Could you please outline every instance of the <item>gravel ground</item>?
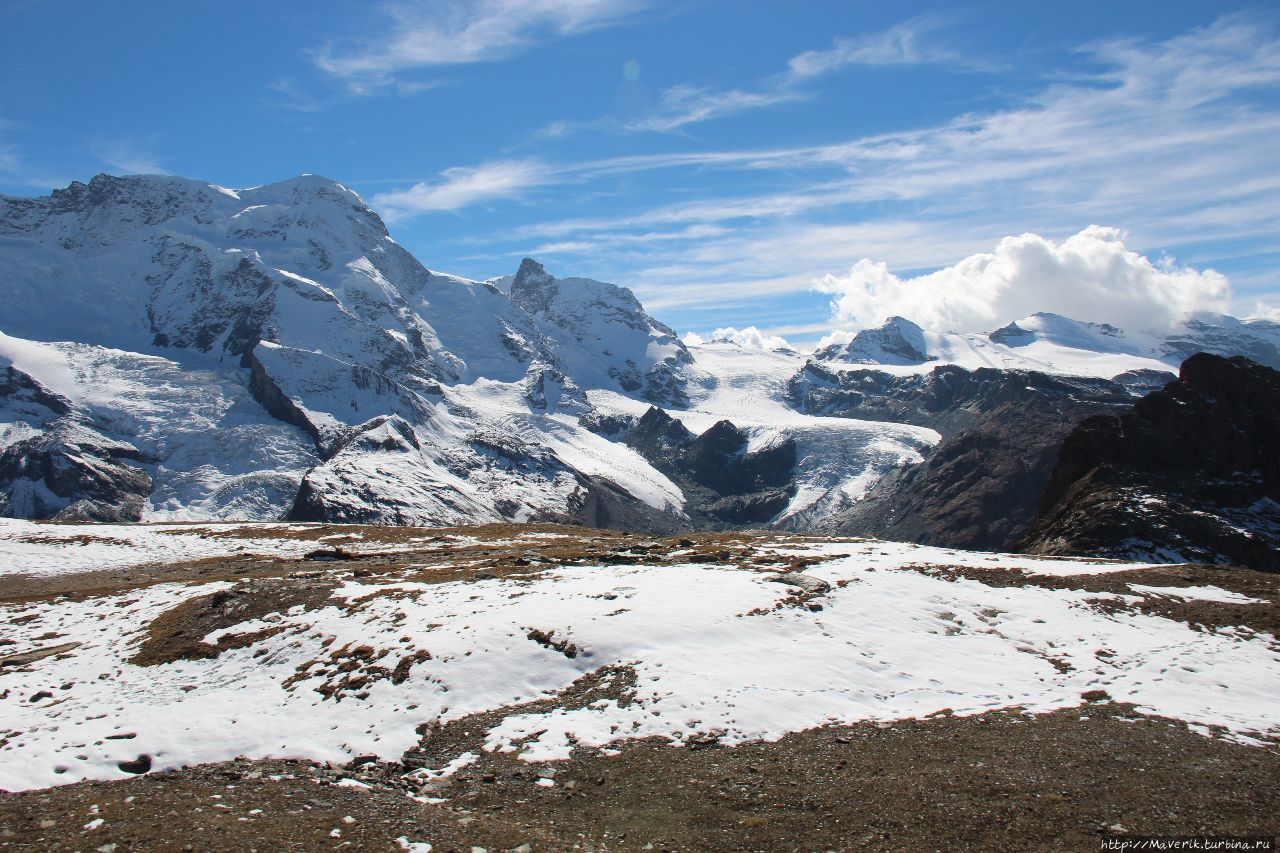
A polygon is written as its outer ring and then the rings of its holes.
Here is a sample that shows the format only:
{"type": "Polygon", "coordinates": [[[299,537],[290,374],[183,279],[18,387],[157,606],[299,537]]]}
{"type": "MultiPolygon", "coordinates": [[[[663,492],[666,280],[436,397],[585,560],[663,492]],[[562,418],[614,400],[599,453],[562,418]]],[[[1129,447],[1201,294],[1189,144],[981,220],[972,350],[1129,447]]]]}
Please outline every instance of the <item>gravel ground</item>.
{"type": "MultiPolygon", "coordinates": [[[[1013,712],[825,728],[788,736],[775,743],[677,748],[651,741],[625,745],[615,756],[583,750],[570,761],[537,766],[492,753],[423,794],[405,790],[403,766],[326,767],[298,762],[233,762],[109,783],[85,783],[0,797],[0,850],[396,850],[400,839],[433,844],[433,850],[641,850],[1098,850],[1103,838],[1133,834],[1280,835],[1280,753],[1198,736],[1179,723],[1132,714],[1124,705],[1096,703],[1032,718],[1013,712]]],[[[451,744],[467,730],[465,721],[438,735],[451,744]]]]}

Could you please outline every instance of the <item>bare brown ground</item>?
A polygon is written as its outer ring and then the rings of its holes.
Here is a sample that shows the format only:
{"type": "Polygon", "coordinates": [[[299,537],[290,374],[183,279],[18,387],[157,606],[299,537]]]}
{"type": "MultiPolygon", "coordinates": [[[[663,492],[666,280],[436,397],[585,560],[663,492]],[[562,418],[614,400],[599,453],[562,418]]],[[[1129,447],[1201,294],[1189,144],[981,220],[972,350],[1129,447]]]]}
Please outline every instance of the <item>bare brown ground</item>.
{"type": "MultiPolygon", "coordinates": [[[[1130,707],[1103,701],[1032,718],[1016,711],[823,728],[730,748],[703,741],[676,748],[659,741],[630,742],[613,751],[578,749],[567,762],[533,765],[482,749],[484,731],[511,713],[577,708],[602,699],[629,702],[635,676],[625,667],[592,672],[560,695],[420,730],[422,741],[397,764],[357,762],[342,768],[283,761],[238,761],[108,783],[85,783],[0,797],[0,850],[394,850],[397,837],[434,844],[434,850],[704,850],[1098,850],[1102,838],[1131,834],[1280,835],[1280,751],[1191,733],[1182,723],[1134,714],[1130,707]],[[443,781],[423,774],[468,750],[480,759],[443,781]]],[[[535,574],[558,566],[621,563],[727,562],[761,571],[794,573],[819,560],[766,553],[761,546],[815,538],[767,533],[724,533],[655,538],[567,527],[499,525],[446,531],[322,526],[287,532],[332,549],[343,540],[320,540],[335,533],[365,532],[364,542],[414,548],[329,561],[228,559],[30,580],[0,593],[0,601],[102,594],[160,582],[235,581],[231,590],[186,601],[153,621],[140,664],[211,655],[253,638],[230,636],[216,646],[198,641],[210,632],[295,604],[320,606],[338,579],[354,576],[437,582],[535,574]]],[[[1207,627],[1235,625],[1276,633],[1280,578],[1246,571],[1204,566],[1178,566],[1063,578],[1031,576],[1007,569],[918,566],[908,569],[995,586],[1029,586],[1129,594],[1129,582],[1168,587],[1211,584],[1270,602],[1264,605],[1229,605],[1154,597],[1126,607],[1207,627]]],[[[334,669],[327,685],[335,691],[359,691],[373,677],[396,679],[400,665],[364,659],[362,648],[342,648],[315,665],[334,669]]],[[[787,606],[808,606],[821,590],[800,590],[787,606]]],[[[533,639],[568,655],[573,649],[549,634],[533,639]]]]}
{"type": "MultiPolygon", "coordinates": [[[[492,753],[426,793],[444,802],[428,804],[410,798],[403,766],[324,767],[296,762],[233,762],[109,783],[88,783],[0,797],[0,849],[51,850],[176,850],[394,850],[394,838],[431,842],[435,851],[512,850],[526,844],[533,850],[1099,850],[1102,838],[1135,834],[1222,834],[1275,836],[1280,830],[1280,753],[1201,737],[1176,722],[1134,715],[1123,705],[1097,704],[1031,718],[1013,712],[825,728],[791,735],[775,743],[674,748],[659,742],[633,742],[612,756],[580,749],[571,761],[535,766],[492,753]],[[341,780],[356,780],[370,788],[343,787],[341,780]],[[535,784],[552,777],[554,787],[535,784]]],[[[454,747],[470,737],[463,722],[448,731],[427,732],[454,747]]]]}

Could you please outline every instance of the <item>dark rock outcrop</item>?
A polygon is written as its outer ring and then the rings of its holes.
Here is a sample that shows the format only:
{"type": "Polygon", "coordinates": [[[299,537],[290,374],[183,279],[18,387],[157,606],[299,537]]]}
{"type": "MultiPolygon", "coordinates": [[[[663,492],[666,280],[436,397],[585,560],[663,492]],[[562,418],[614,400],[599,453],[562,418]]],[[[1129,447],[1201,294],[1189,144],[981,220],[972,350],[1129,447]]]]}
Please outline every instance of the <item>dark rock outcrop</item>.
{"type": "Polygon", "coordinates": [[[1134,401],[1128,390],[1114,381],[987,368],[972,371],[953,365],[939,366],[925,375],[895,376],[872,368],[835,372],[811,362],[788,382],[788,397],[799,410],[814,414],[914,424],[938,430],[944,438],[924,463],[893,472],[876,485],[864,500],[820,525],[826,531],[970,549],[1007,550],[1024,537],[1035,520],[1035,505],[1056,459],[1058,445],[1075,424],[1089,415],[1126,408],[1134,401]]]}
{"type": "Polygon", "coordinates": [[[1183,363],[1179,379],[1137,401],[1131,411],[1088,418],[1068,434],[1039,503],[1039,520],[1022,547],[1030,553],[1086,555],[1141,559],[1227,563],[1280,572],[1280,373],[1240,356],[1227,358],[1199,352],[1183,363]]]}
{"type": "Polygon", "coordinates": [[[754,451],[748,451],[749,438],[743,431],[727,420],[718,422],[700,435],[695,435],[679,421],[658,407],[651,407],[631,428],[624,441],[681,488],[686,498],[685,511],[691,520],[688,526],[716,528],[767,523],[785,509],[794,493],[792,478],[796,462],[796,445],[792,438],[754,451]]]}

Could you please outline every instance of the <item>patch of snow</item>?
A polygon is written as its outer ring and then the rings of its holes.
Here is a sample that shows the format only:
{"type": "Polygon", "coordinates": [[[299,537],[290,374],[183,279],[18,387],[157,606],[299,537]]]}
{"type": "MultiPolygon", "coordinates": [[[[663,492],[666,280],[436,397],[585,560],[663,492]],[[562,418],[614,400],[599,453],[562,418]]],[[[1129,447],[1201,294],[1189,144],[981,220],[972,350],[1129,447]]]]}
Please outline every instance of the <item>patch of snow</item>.
{"type": "MultiPolygon", "coordinates": [[[[227,586],[169,584],[91,599],[9,603],[0,608],[16,651],[38,648],[49,631],[77,647],[28,667],[0,669],[0,686],[12,699],[0,706],[0,729],[19,733],[0,746],[0,789],[19,790],[87,779],[125,778],[117,764],[146,753],[159,770],[244,756],[344,762],[363,754],[393,761],[417,743],[418,726],[541,699],[604,667],[631,667],[637,676],[633,703],[605,700],[577,710],[513,711],[485,734],[485,749],[517,752],[525,761],[563,760],[577,746],[602,747],[658,736],[675,744],[710,736],[730,745],[828,724],[921,717],[948,708],[960,716],[1016,706],[1033,713],[1078,705],[1084,691],[1100,689],[1144,712],[1226,729],[1244,739],[1280,736],[1272,686],[1280,681],[1280,654],[1270,636],[1195,630],[1177,621],[1133,611],[1110,612],[1093,606],[1097,594],[1035,587],[998,587],[901,570],[907,563],[990,562],[991,556],[854,541],[793,549],[830,559],[806,571],[832,584],[818,612],[786,605],[787,587],[750,568],[714,565],[565,567],[522,578],[435,583],[346,582],[326,607],[270,616],[278,634],[212,658],[142,668],[127,662],[151,619],[180,602],[227,586]],[[401,684],[377,679],[338,702],[317,691],[327,677],[322,666],[286,687],[304,665],[358,645],[389,652],[381,667],[428,649],[401,684]],[[529,638],[532,629],[553,633],[579,650],[573,658],[529,638]],[[53,698],[30,701],[39,691],[62,684],[53,698]],[[1103,661],[1094,653],[1101,647],[1116,652],[1103,661]]],[[[1035,566],[1036,558],[1019,558],[1011,571],[1035,566]]]]}
{"type": "Polygon", "coordinates": [[[1232,591],[1209,585],[1193,587],[1164,587],[1135,584],[1129,584],[1129,588],[1140,594],[1178,598],[1189,601],[1204,601],[1234,604],[1269,604],[1267,600],[1254,598],[1232,591]]]}

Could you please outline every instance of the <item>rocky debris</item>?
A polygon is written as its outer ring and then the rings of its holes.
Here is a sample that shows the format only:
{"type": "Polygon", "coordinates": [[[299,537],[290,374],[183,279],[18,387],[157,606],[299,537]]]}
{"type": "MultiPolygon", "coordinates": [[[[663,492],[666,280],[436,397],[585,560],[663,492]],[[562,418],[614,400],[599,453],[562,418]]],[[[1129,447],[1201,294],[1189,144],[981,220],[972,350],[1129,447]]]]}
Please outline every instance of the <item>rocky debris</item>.
{"type": "Polygon", "coordinates": [[[792,571],[770,576],[768,580],[790,586],[798,587],[805,592],[816,594],[825,592],[831,589],[830,583],[817,577],[800,572],[792,571]]]}
{"type": "Polygon", "coordinates": [[[571,659],[575,659],[583,652],[577,645],[566,640],[555,638],[555,631],[544,631],[540,629],[530,629],[527,635],[528,639],[537,643],[542,646],[556,651],[571,659]]]}
{"type": "Polygon", "coordinates": [[[922,464],[894,471],[877,484],[863,501],[818,525],[821,530],[959,548],[1009,550],[1025,535],[1035,521],[1035,503],[1052,469],[1060,441],[1078,421],[1090,415],[1127,408],[1134,398],[1126,388],[1114,381],[987,368],[972,371],[948,364],[921,375],[897,376],[871,368],[836,372],[811,361],[788,382],[787,395],[799,410],[814,414],[916,424],[938,430],[944,438],[922,464]]]}
{"type": "Polygon", "coordinates": [[[1184,361],[1178,380],[1138,400],[1128,412],[1088,418],[1067,435],[1039,503],[1039,519],[1022,547],[1030,553],[1091,555],[1146,559],[1225,563],[1280,572],[1280,441],[1280,373],[1243,357],[1226,358],[1201,352],[1184,361]]]}
{"type": "MultiPolygon", "coordinates": [[[[485,720],[469,719],[424,734],[423,766],[438,767],[467,749],[480,755],[480,761],[430,785],[399,765],[328,766],[303,762],[240,760],[106,783],[81,783],[0,798],[1,842],[22,849],[162,849],[177,839],[197,839],[208,850],[321,849],[349,842],[354,849],[412,849],[412,843],[431,843],[433,850],[561,850],[578,846],[609,850],[794,849],[1092,849],[1121,834],[1276,835],[1280,830],[1280,768],[1272,752],[1192,734],[1182,724],[1137,716],[1125,705],[1102,701],[1035,717],[1013,712],[827,727],[787,736],[776,742],[674,749],[664,744],[634,743],[612,756],[584,748],[559,765],[532,764],[482,749],[485,720]],[[90,818],[104,821],[95,830],[83,829],[90,818]],[[1046,772],[1046,751],[1053,754],[1054,772],[1046,772]]],[[[594,699],[617,692],[584,691],[594,699]]]]}
{"type": "Polygon", "coordinates": [[[0,668],[12,666],[25,666],[53,656],[69,652],[80,646],[80,642],[71,642],[42,648],[30,652],[0,655],[0,668]]]}
{"type": "Polygon", "coordinates": [[[121,771],[135,775],[139,775],[147,773],[151,769],[152,763],[151,755],[141,754],[136,759],[123,761],[117,763],[118,767],[121,771]]]}
{"type": "Polygon", "coordinates": [[[341,561],[347,561],[355,559],[359,559],[359,557],[350,553],[339,547],[335,548],[324,548],[311,551],[307,553],[303,556],[303,560],[310,561],[330,562],[341,561]]]}

